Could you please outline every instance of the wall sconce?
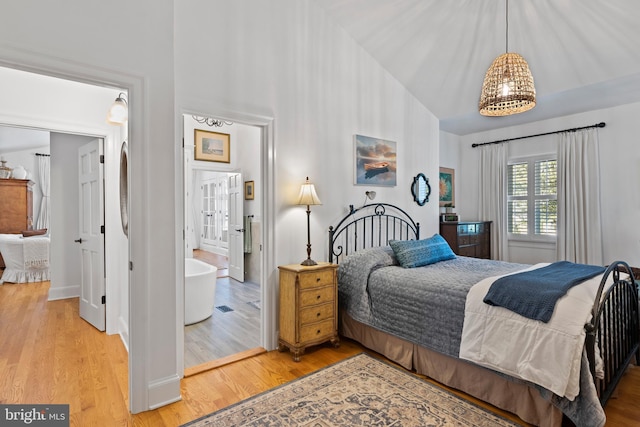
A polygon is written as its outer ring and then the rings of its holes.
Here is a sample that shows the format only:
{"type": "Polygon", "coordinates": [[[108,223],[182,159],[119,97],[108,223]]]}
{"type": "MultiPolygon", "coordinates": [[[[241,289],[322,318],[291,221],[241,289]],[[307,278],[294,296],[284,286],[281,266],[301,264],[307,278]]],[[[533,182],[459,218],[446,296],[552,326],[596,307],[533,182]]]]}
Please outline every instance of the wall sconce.
{"type": "Polygon", "coordinates": [[[128,118],[128,104],[124,93],[121,92],[111,106],[108,112],[106,120],[109,124],[118,126],[122,126],[127,122],[128,118]]]}
{"type": "Polygon", "coordinates": [[[365,197],[364,201],[362,205],[359,209],[365,206],[366,205],[368,200],[374,201],[372,200],[374,200],[376,196],[376,192],[374,191],[366,191],[365,193],[365,197]]]}
{"type": "Polygon", "coordinates": [[[299,205],[307,205],[307,236],[308,240],[307,247],[307,259],[300,263],[301,265],[308,266],[318,265],[315,261],[310,258],[311,251],[310,234],[310,205],[320,205],[322,204],[315,190],[314,185],[310,182],[307,176],[305,183],[302,184],[300,191],[298,200],[296,204],[299,205]]]}

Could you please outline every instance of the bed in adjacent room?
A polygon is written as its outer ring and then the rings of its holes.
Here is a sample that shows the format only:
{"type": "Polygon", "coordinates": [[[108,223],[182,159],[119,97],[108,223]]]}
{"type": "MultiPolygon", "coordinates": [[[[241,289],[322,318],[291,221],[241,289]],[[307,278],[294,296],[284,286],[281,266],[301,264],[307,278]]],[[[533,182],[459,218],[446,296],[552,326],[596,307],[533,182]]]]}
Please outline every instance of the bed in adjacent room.
{"type": "Polygon", "coordinates": [[[419,226],[403,210],[391,205],[380,203],[353,209],[336,226],[330,228],[330,262],[339,262],[338,275],[341,333],[384,355],[397,363],[515,414],[529,423],[545,426],[560,426],[564,415],[580,426],[602,426],[605,420],[603,407],[632,357],[639,356],[639,328],[638,291],[633,279],[625,273],[631,269],[623,262],[618,262],[606,268],[589,267],[591,276],[568,290],[565,297],[557,299],[552,316],[544,321],[524,317],[508,309],[482,302],[495,279],[504,276],[519,277],[525,269],[540,274],[557,265],[527,265],[455,256],[439,234],[419,241],[419,226]],[[417,257],[414,246],[426,247],[425,253],[417,257]]]}
{"type": "Polygon", "coordinates": [[[45,281],[50,279],[49,261],[50,249],[50,238],[46,235],[29,235],[26,237],[22,234],[0,234],[0,252],[4,260],[5,268],[0,279],[0,285],[4,282],[17,283],[23,283],[45,281]]]}

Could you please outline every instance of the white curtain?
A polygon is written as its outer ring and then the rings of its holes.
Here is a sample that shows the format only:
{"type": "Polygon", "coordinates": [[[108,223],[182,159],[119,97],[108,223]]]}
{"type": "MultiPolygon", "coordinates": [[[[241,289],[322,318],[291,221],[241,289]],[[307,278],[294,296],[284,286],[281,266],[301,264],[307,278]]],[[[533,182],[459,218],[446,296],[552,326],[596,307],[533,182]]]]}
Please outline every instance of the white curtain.
{"type": "Polygon", "coordinates": [[[50,156],[46,155],[37,155],[38,162],[39,182],[42,194],[39,213],[36,225],[36,229],[48,229],[50,224],[50,156]]]}
{"type": "Polygon", "coordinates": [[[491,231],[491,259],[508,261],[507,238],[507,219],[506,198],[505,198],[507,182],[507,150],[504,144],[493,144],[480,147],[480,162],[479,169],[480,173],[479,188],[479,220],[492,220],[491,231]]]}
{"type": "Polygon", "coordinates": [[[558,151],[558,212],[557,259],[586,264],[602,265],[603,261],[600,201],[598,135],[596,128],[582,131],[560,133],[558,151]]]}

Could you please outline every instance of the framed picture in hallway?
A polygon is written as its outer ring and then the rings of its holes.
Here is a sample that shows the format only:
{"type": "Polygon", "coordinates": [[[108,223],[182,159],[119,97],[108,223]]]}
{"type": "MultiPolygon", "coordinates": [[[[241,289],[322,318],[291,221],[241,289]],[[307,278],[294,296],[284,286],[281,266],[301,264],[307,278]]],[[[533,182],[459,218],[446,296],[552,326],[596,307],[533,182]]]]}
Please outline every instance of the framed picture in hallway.
{"type": "Polygon", "coordinates": [[[230,163],[230,135],[228,134],[195,129],[194,134],[194,142],[195,146],[194,159],[196,160],[226,163],[230,163]]]}
{"type": "Polygon", "coordinates": [[[255,192],[254,185],[254,181],[245,181],[244,186],[244,196],[245,200],[253,200],[254,198],[255,192]]]}

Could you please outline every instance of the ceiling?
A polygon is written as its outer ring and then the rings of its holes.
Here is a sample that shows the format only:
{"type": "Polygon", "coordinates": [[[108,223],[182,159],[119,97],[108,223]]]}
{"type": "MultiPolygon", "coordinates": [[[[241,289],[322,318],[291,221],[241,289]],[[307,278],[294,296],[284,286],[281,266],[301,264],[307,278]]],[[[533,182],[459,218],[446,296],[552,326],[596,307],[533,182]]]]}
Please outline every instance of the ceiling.
{"type": "Polygon", "coordinates": [[[50,140],[50,135],[49,131],[39,130],[27,128],[4,126],[0,126],[0,154],[33,149],[49,146],[50,140]]]}
{"type": "Polygon", "coordinates": [[[505,0],[314,0],[360,45],[440,120],[440,130],[462,135],[640,101],[640,2],[636,0],[510,0],[509,5],[509,51],[520,53],[527,61],[534,77],[537,94],[537,105],[533,110],[507,117],[485,117],[480,115],[477,108],[484,75],[494,59],[505,51],[506,33],[505,0]]]}

